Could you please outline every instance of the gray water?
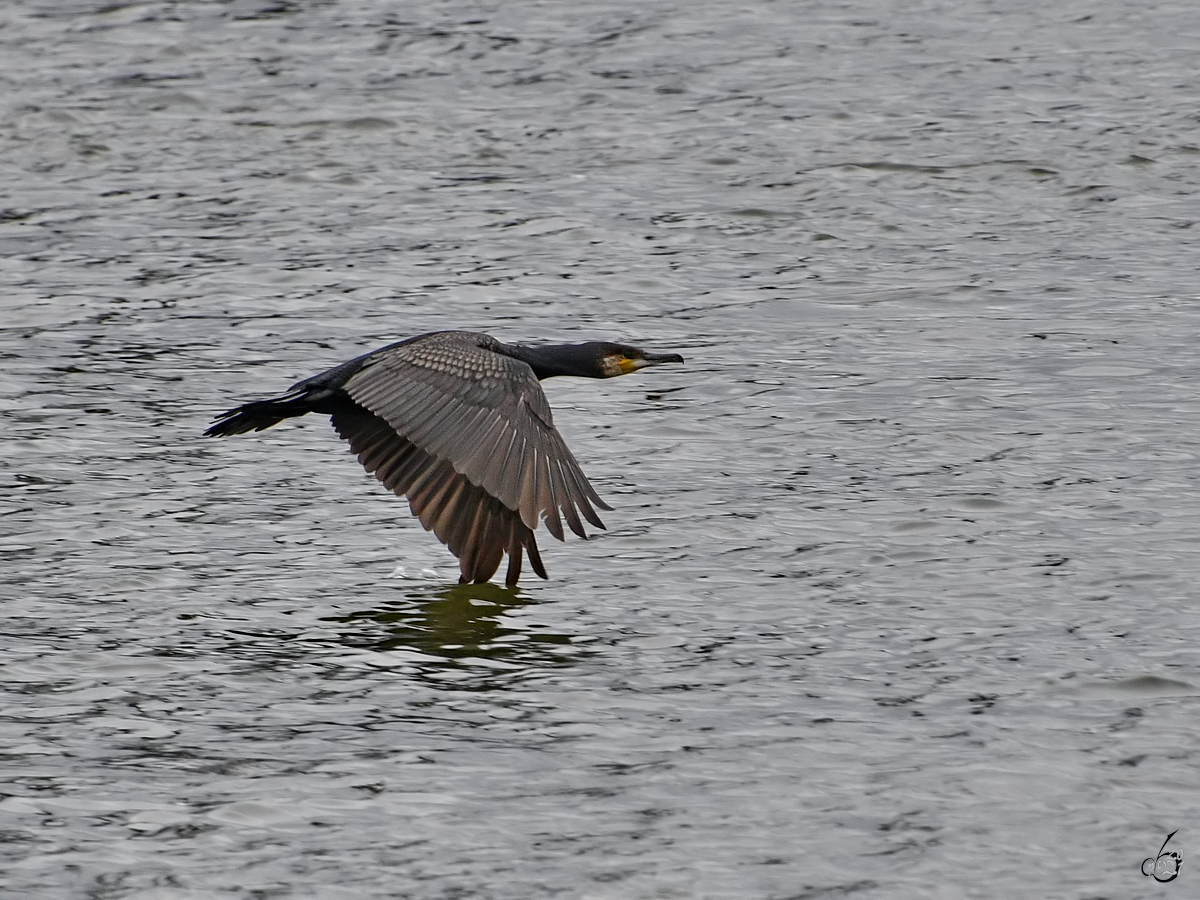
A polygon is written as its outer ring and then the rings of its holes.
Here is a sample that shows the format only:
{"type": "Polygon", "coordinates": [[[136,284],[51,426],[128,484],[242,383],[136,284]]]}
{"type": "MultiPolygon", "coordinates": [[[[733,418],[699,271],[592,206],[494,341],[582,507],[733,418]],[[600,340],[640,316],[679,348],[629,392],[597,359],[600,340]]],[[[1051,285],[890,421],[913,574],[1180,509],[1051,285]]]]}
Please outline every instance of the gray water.
{"type": "Polygon", "coordinates": [[[1200,161],[1197,6],[1193,2],[599,2],[23,2],[0,6],[0,417],[0,582],[4,692],[0,736],[0,896],[140,900],[306,898],[1121,898],[1195,895],[1200,737],[1198,293],[1200,161]],[[473,328],[510,341],[616,338],[687,356],[687,366],[605,382],[549,381],[559,427],[612,511],[595,541],[541,541],[551,581],[459,589],[454,560],[316,419],[223,441],[199,437],[213,414],[389,341],[439,328],[473,328]],[[1161,886],[1138,870],[1174,830],[1183,874],[1161,886]]]}

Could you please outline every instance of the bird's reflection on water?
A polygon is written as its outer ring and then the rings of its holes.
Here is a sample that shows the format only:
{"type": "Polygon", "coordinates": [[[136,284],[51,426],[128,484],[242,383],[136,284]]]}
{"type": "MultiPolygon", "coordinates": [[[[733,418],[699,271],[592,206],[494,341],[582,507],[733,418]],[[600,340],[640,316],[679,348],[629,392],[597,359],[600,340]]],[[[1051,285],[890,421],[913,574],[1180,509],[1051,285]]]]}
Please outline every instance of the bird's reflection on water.
{"type": "Polygon", "coordinates": [[[371,609],[323,619],[343,626],[341,639],[346,645],[381,652],[410,649],[445,663],[527,667],[565,666],[581,652],[577,636],[549,633],[535,623],[526,623],[511,613],[536,603],[519,591],[489,583],[480,585],[470,584],[410,591],[403,599],[371,609]]]}

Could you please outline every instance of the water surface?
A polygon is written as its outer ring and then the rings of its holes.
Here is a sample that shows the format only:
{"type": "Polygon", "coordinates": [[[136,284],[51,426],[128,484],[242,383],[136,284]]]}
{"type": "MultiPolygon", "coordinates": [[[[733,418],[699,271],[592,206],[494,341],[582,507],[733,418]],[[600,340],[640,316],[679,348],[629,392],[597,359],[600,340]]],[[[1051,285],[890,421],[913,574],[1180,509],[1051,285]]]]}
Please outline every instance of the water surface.
{"type": "Polygon", "coordinates": [[[624,3],[29,3],[0,9],[0,312],[4,709],[0,853],[6,897],[194,898],[885,898],[1185,896],[1192,873],[1161,887],[1138,871],[1170,831],[1188,859],[1194,844],[1200,621],[1192,607],[1198,577],[1197,241],[1196,13],[1190,3],[624,3]],[[559,426],[613,512],[595,541],[541,541],[551,581],[457,588],[453,560],[315,419],[221,442],[199,437],[211,415],[388,341],[437,328],[475,328],[506,340],[616,338],[687,355],[688,365],[614,381],[547,383],[559,426]]]}

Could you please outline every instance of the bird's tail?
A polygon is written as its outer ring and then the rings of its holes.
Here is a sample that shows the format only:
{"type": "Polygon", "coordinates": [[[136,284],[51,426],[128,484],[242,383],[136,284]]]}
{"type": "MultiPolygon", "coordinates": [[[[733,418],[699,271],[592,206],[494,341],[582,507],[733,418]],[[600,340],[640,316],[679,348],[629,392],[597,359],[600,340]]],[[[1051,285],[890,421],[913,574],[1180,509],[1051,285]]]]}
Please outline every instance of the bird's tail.
{"type": "Polygon", "coordinates": [[[301,416],[314,411],[314,402],[303,395],[286,395],[282,397],[248,403],[223,413],[216,417],[217,421],[204,432],[205,436],[224,436],[264,430],[271,427],[288,418],[301,416]]]}

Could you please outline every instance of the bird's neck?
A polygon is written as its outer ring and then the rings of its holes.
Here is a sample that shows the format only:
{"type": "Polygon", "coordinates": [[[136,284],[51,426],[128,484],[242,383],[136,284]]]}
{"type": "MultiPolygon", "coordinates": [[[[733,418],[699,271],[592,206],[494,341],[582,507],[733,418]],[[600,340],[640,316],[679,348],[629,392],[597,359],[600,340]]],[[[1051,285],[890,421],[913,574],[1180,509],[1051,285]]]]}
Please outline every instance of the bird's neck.
{"type": "Polygon", "coordinates": [[[582,345],[562,344],[537,346],[517,345],[510,345],[511,355],[527,363],[539,380],[557,376],[599,377],[593,355],[582,352],[582,345]]]}

